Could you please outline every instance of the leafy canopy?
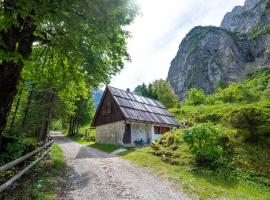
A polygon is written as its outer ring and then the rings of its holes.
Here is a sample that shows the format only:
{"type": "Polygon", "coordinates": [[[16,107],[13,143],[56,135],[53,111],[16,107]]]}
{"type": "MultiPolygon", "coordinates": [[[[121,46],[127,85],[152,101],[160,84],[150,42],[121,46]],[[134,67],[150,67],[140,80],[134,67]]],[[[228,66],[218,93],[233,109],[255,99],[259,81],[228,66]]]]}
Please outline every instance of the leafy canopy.
{"type": "Polygon", "coordinates": [[[175,106],[179,103],[179,99],[178,98],[175,94],[172,88],[166,80],[158,79],[160,80],[156,80],[148,85],[148,87],[144,82],[142,85],[138,85],[134,90],[135,94],[151,98],[159,101],[163,103],[166,107],[171,108],[175,106]]]}
{"type": "Polygon", "coordinates": [[[205,103],[206,99],[205,95],[203,91],[203,90],[195,88],[193,88],[187,93],[187,97],[185,103],[185,104],[190,105],[195,105],[195,106],[205,103]]]}

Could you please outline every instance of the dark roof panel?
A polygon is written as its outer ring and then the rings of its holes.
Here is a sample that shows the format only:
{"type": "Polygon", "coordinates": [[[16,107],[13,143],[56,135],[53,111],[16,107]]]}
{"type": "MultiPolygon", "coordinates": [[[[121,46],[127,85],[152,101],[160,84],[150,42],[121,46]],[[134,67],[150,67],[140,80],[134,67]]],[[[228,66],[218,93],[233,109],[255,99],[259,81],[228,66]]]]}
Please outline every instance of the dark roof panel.
{"type": "Polygon", "coordinates": [[[114,98],[116,102],[119,106],[126,119],[141,121],[153,123],[164,124],[170,125],[179,126],[178,122],[174,117],[166,108],[163,104],[158,101],[148,98],[137,95],[135,95],[129,92],[119,89],[108,86],[109,91],[110,91],[114,98]]]}

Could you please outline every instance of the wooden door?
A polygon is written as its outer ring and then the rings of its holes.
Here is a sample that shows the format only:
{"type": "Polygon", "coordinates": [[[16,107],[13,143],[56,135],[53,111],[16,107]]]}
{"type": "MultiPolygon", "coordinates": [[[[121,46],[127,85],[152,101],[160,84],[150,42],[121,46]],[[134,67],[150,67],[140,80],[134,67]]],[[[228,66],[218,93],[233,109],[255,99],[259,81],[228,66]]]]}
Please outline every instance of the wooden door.
{"type": "Polygon", "coordinates": [[[131,142],[131,125],[130,124],[126,124],[125,126],[125,130],[123,138],[123,143],[126,144],[130,144],[131,142]]]}

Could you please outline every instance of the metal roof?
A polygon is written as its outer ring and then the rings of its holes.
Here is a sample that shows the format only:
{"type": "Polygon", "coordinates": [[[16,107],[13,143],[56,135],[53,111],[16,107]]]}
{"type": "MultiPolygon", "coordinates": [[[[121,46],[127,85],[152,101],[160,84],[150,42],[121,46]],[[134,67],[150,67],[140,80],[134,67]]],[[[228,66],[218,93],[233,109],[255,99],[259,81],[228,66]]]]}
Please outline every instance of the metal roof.
{"type": "Polygon", "coordinates": [[[108,90],[110,91],[125,117],[127,119],[146,122],[171,125],[178,126],[180,126],[178,122],[175,118],[166,108],[163,104],[158,101],[152,99],[137,95],[131,93],[120,89],[109,86],[108,85],[108,90]]]}

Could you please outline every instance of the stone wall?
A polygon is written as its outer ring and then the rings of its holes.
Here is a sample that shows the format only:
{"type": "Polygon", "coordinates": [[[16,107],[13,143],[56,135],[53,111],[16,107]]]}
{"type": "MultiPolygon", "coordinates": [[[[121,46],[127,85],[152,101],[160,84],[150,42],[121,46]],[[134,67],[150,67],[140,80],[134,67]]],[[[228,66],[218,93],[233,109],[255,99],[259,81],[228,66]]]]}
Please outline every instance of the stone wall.
{"type": "Polygon", "coordinates": [[[120,121],[118,122],[112,123],[104,125],[98,126],[96,128],[96,143],[109,144],[119,145],[123,145],[123,136],[125,129],[125,125],[124,121],[120,121]]]}

